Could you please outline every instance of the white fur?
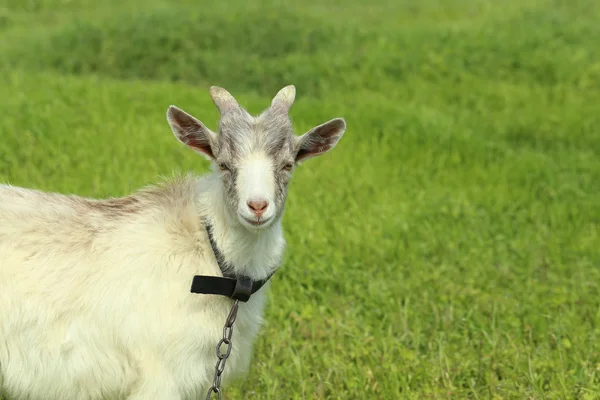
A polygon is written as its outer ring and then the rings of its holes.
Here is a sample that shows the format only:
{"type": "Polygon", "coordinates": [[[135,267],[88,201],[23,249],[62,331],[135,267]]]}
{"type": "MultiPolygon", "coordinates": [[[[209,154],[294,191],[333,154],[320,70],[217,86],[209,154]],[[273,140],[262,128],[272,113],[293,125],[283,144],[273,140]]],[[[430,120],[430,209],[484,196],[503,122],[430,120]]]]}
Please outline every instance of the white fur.
{"type": "MultiPolygon", "coordinates": [[[[19,399],[45,400],[130,399],[177,400],[203,398],[212,378],[216,361],[215,348],[232,301],[224,297],[189,293],[193,275],[221,275],[201,220],[207,217],[214,226],[215,240],[227,259],[233,262],[236,270],[256,279],[264,278],[280,260],[285,245],[279,220],[259,232],[251,232],[236,222],[237,217],[226,211],[218,173],[213,173],[203,178],[179,178],[163,185],[142,190],[134,195],[136,211],[116,212],[91,200],[0,185],[0,391],[19,399]]],[[[244,372],[249,365],[252,344],[261,324],[267,284],[246,303],[241,303],[233,335],[233,349],[226,365],[223,381],[244,372]]],[[[262,182],[260,193],[269,192],[269,184],[262,182]]],[[[255,167],[249,167],[247,174],[256,176],[255,167]]],[[[249,195],[255,192],[249,187],[244,189],[249,195]]]]}
{"type": "Polygon", "coordinates": [[[238,174],[237,189],[239,194],[240,202],[238,206],[238,213],[245,219],[256,220],[256,216],[252,212],[247,203],[253,200],[265,200],[269,204],[260,219],[266,222],[275,216],[277,211],[274,202],[275,190],[274,167],[271,159],[260,152],[252,152],[247,155],[241,163],[238,174]]]}

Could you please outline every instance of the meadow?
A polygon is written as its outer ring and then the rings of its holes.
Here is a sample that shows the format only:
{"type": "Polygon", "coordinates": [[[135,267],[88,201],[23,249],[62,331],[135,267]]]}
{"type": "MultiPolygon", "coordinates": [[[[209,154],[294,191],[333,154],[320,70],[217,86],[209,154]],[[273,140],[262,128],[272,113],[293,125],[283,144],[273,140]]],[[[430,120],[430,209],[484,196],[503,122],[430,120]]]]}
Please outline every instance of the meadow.
{"type": "Polygon", "coordinates": [[[218,113],[208,94],[209,85],[225,86],[250,112],[260,112],[283,85],[296,84],[297,100],[290,112],[298,134],[333,117],[345,117],[349,129],[333,152],[304,164],[294,173],[284,222],[288,248],[282,269],[274,276],[265,325],[255,348],[250,374],[224,391],[227,399],[600,399],[600,3],[590,0],[451,0],[393,1],[324,0],[319,2],[150,0],[0,0],[0,181],[33,188],[98,197],[124,195],[177,171],[207,172],[208,163],[176,142],[164,117],[169,104],[177,105],[215,128],[218,113]]]}

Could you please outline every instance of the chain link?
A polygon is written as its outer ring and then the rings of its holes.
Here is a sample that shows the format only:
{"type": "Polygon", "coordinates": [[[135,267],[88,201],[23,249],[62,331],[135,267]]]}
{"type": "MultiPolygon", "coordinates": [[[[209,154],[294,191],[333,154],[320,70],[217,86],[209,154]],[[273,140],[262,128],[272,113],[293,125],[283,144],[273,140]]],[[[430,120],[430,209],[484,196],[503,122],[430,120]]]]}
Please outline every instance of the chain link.
{"type": "Polygon", "coordinates": [[[233,325],[237,316],[239,301],[235,300],[224,325],[222,338],[218,343],[216,347],[217,362],[215,366],[215,373],[212,384],[207,393],[206,400],[210,400],[213,394],[217,394],[217,399],[221,400],[221,391],[220,387],[222,374],[224,370],[227,359],[230,355],[232,347],[232,342],[231,340],[233,332],[233,325]],[[223,344],[227,347],[223,353],[222,349],[223,344]]]}

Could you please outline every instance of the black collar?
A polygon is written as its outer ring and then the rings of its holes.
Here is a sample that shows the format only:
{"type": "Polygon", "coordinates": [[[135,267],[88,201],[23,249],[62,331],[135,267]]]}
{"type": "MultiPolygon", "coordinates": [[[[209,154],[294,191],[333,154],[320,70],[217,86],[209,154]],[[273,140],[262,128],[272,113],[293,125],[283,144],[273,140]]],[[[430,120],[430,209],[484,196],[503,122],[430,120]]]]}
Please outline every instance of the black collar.
{"type": "Polygon", "coordinates": [[[224,277],[196,275],[192,278],[191,293],[222,295],[240,301],[245,302],[267,282],[275,272],[275,270],[263,280],[255,281],[248,277],[243,275],[235,275],[233,266],[225,260],[223,255],[218,248],[214,239],[212,226],[206,222],[206,228],[211,246],[220,269],[224,277]]]}

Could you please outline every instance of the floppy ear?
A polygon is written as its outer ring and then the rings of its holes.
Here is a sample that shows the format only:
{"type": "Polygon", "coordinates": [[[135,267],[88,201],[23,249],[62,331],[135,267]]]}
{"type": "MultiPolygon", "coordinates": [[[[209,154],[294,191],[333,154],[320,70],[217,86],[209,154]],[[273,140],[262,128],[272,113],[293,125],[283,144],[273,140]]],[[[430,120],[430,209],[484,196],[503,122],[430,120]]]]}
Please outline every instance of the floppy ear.
{"type": "Polygon", "coordinates": [[[345,132],[346,126],[344,119],[340,118],[336,118],[313,128],[301,136],[297,138],[296,143],[296,162],[298,162],[326,153],[335,147],[345,132]]]}
{"type": "Polygon", "coordinates": [[[213,149],[217,142],[216,134],[206,127],[202,122],[171,104],[167,112],[167,120],[176,138],[188,147],[200,153],[206,158],[210,160],[214,160],[214,153],[213,149]]]}

